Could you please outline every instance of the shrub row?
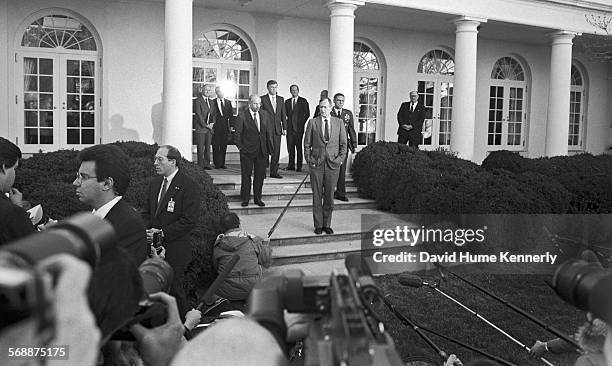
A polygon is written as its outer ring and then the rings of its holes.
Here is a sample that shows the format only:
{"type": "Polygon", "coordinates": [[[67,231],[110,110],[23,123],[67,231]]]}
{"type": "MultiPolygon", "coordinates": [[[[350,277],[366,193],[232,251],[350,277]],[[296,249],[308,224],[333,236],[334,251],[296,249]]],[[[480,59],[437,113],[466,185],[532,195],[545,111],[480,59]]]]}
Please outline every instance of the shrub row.
{"type": "Polygon", "coordinates": [[[444,214],[449,213],[483,214],[494,213],[594,213],[609,212],[612,208],[610,183],[612,176],[612,158],[605,156],[596,157],[590,156],[566,157],[529,160],[508,152],[492,153],[482,166],[459,158],[445,151],[420,151],[392,142],[378,142],[368,146],[358,153],[352,167],[352,175],[361,193],[376,200],[380,208],[398,213],[444,214]]]}
{"type": "MultiPolygon", "coordinates": [[[[42,204],[46,215],[55,219],[61,219],[80,211],[87,211],[91,209],[82,204],[76,197],[73,182],[78,168],[76,158],[78,151],[70,150],[62,150],[54,152],[36,154],[31,158],[23,160],[17,173],[15,185],[32,205],[42,204]]],[[[191,238],[194,259],[187,269],[185,286],[188,293],[193,301],[196,289],[207,287],[215,277],[212,265],[212,246],[216,237],[221,231],[218,219],[229,212],[226,196],[214,185],[210,176],[196,164],[183,160],[181,168],[198,184],[200,193],[200,218],[191,238]]],[[[158,146],[134,141],[114,143],[128,155],[132,182],[123,198],[141,211],[145,207],[147,199],[147,188],[150,180],[155,174],[152,163],[158,146]]]]}

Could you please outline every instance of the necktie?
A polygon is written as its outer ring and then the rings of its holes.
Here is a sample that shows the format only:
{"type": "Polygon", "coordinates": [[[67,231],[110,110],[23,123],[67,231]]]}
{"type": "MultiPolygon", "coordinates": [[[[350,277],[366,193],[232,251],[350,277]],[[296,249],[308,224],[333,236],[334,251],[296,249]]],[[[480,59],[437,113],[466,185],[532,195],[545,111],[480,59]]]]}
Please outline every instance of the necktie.
{"type": "Polygon", "coordinates": [[[221,117],[222,115],[223,117],[222,104],[222,99],[219,98],[218,101],[218,105],[221,117]]]}
{"type": "Polygon", "coordinates": [[[411,103],[411,112],[415,112],[414,111],[415,104],[413,103],[411,103]]]}
{"type": "Polygon", "coordinates": [[[160,196],[158,202],[158,207],[163,199],[167,190],[168,181],[167,178],[164,178],[163,183],[161,190],[160,196]]]}
{"type": "Polygon", "coordinates": [[[274,113],[276,113],[276,97],[274,96],[272,97],[270,97],[270,99],[273,109],[274,113]]]}
{"type": "Polygon", "coordinates": [[[260,131],[260,129],[259,122],[257,117],[257,113],[254,113],[253,116],[254,121],[256,125],[258,131],[260,131]]]}
{"type": "Polygon", "coordinates": [[[328,120],[326,119],[324,119],[324,137],[326,144],[329,140],[329,135],[328,120]]]}
{"type": "Polygon", "coordinates": [[[205,98],[206,100],[207,105],[208,109],[208,111],[206,119],[206,124],[209,124],[210,111],[210,107],[209,98],[205,98]]]}
{"type": "Polygon", "coordinates": [[[297,98],[293,98],[292,105],[292,110],[295,109],[296,99],[297,98]]]}

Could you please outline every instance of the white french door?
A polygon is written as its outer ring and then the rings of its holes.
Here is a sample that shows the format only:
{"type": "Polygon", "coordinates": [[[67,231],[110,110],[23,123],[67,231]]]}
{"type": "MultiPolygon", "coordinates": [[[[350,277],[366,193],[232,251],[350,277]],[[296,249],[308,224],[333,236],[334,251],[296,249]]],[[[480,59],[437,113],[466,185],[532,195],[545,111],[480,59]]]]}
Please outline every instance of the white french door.
{"type": "Polygon", "coordinates": [[[487,142],[488,146],[498,146],[504,149],[517,151],[526,149],[526,111],[526,88],[523,83],[511,82],[495,82],[490,86],[489,109],[488,123],[487,142]]]}
{"type": "Polygon", "coordinates": [[[433,150],[437,148],[450,148],[453,96],[453,78],[448,76],[438,75],[434,76],[423,76],[418,82],[417,92],[419,96],[419,103],[422,103],[427,109],[426,117],[423,128],[423,141],[419,148],[426,150],[433,150]]]}
{"type": "Polygon", "coordinates": [[[377,136],[380,136],[380,131],[381,127],[379,121],[382,121],[382,111],[379,105],[381,98],[381,74],[379,70],[356,70],[354,73],[354,115],[355,129],[357,136],[358,150],[378,140],[377,136]]]}
{"type": "Polygon", "coordinates": [[[96,55],[61,54],[40,52],[25,52],[18,54],[17,61],[19,71],[15,95],[17,128],[16,141],[24,153],[34,153],[40,151],[50,151],[69,148],[81,149],[100,141],[99,114],[100,116],[99,73],[96,55]]]}
{"type": "Polygon", "coordinates": [[[247,108],[249,96],[252,92],[252,82],[253,70],[250,62],[232,64],[215,62],[216,63],[198,61],[193,60],[193,77],[192,81],[193,91],[193,97],[195,98],[200,90],[203,90],[205,85],[211,85],[213,90],[216,85],[220,85],[224,93],[224,97],[232,102],[234,115],[237,115],[238,111],[247,108]]]}

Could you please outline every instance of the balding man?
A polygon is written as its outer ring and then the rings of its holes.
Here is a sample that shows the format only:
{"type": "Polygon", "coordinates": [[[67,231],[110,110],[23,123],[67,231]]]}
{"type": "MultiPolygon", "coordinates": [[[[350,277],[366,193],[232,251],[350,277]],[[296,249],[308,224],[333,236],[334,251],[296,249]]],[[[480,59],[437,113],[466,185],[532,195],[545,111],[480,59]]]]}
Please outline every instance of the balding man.
{"type": "Polygon", "coordinates": [[[403,102],[399,110],[397,117],[399,126],[397,131],[398,137],[398,143],[405,144],[409,141],[409,146],[413,146],[417,149],[422,140],[422,129],[427,110],[423,104],[418,102],[419,97],[416,91],[410,91],[410,102],[403,102]]]}
{"type": "Polygon", "coordinates": [[[235,125],[235,142],[240,152],[241,174],[241,193],[242,207],[247,207],[250,199],[251,183],[251,177],[254,170],[253,189],[254,203],[261,207],[265,206],[264,202],[261,200],[263,183],[266,172],[266,162],[269,156],[273,151],[274,144],[272,138],[273,129],[271,117],[266,111],[260,110],[261,104],[261,98],[257,95],[251,95],[249,99],[249,108],[240,112],[235,125]]]}

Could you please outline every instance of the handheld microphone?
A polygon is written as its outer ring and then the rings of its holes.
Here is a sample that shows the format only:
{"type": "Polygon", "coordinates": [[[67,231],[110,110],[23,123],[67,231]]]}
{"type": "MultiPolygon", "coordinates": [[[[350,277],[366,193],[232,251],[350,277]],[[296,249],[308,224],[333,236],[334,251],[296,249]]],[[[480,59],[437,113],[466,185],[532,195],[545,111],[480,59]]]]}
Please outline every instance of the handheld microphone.
{"type": "Polygon", "coordinates": [[[407,273],[403,273],[398,276],[398,281],[401,285],[409,287],[414,287],[418,288],[426,286],[428,287],[435,288],[439,285],[437,282],[429,282],[424,280],[420,277],[416,275],[407,273]]]}

